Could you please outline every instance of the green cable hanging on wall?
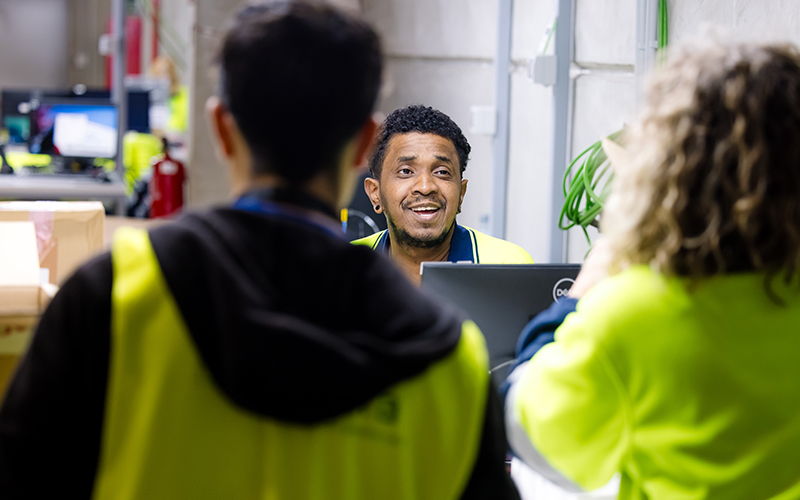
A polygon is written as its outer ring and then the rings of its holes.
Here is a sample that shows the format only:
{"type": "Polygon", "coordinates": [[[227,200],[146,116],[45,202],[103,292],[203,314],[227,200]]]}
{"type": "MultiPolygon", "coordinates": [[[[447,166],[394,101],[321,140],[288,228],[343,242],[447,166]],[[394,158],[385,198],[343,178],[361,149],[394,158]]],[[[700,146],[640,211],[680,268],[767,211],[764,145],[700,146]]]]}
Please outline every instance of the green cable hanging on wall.
{"type": "MultiPolygon", "coordinates": [[[[563,178],[563,190],[565,201],[559,217],[559,229],[567,230],[577,226],[581,227],[590,247],[591,241],[587,228],[591,226],[598,227],[598,217],[605,201],[610,191],[613,178],[613,172],[602,147],[601,141],[597,141],[577,156],[570,164],[566,170],[563,178]],[[580,161],[580,165],[576,170],[575,167],[580,161]]],[[[663,63],[666,55],[665,49],[668,43],[668,27],[667,0],[659,0],[657,40],[658,48],[657,56],[659,63],[663,63]]],[[[608,135],[609,139],[615,141],[622,133],[624,129],[608,135]]]]}

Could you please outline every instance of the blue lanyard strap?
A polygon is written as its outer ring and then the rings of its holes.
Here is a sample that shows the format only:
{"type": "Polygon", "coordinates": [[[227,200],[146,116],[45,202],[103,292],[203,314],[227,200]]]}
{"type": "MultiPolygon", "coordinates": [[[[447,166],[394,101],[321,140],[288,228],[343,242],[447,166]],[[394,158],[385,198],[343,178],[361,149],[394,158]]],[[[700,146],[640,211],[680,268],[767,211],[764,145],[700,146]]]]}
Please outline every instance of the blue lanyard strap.
{"type": "Polygon", "coordinates": [[[341,226],[326,216],[318,212],[295,206],[288,204],[265,200],[252,196],[245,195],[236,200],[233,206],[234,209],[267,215],[289,220],[300,224],[317,228],[335,237],[344,239],[345,235],[342,231],[341,226]]]}

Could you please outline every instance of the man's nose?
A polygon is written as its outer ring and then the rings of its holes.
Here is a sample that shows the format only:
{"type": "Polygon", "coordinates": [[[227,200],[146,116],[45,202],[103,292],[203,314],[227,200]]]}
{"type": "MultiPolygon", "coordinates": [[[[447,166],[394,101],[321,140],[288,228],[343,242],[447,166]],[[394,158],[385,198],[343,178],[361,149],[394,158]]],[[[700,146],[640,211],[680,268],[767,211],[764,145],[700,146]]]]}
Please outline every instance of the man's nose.
{"type": "Polygon", "coordinates": [[[416,182],[414,186],[414,192],[423,195],[429,195],[438,192],[438,186],[435,177],[429,172],[423,172],[416,178],[416,182]]]}

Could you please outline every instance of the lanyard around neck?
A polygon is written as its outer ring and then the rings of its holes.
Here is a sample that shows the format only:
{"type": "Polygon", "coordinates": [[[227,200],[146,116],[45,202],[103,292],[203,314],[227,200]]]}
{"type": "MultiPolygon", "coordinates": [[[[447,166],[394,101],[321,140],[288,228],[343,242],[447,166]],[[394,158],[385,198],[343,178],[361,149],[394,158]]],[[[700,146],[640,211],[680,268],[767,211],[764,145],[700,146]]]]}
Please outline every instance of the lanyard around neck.
{"type": "Polygon", "coordinates": [[[340,238],[344,238],[344,234],[340,225],[319,212],[294,205],[264,199],[251,195],[245,195],[237,199],[233,206],[234,209],[267,215],[289,220],[300,224],[317,228],[333,236],[340,238]]]}

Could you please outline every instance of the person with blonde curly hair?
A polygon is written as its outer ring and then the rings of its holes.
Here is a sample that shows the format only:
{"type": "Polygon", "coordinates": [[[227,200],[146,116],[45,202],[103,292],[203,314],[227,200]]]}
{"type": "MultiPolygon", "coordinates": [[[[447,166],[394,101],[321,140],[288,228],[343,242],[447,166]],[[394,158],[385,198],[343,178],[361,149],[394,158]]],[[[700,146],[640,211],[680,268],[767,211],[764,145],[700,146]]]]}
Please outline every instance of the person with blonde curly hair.
{"type": "Polygon", "coordinates": [[[571,292],[573,297],[556,305],[528,325],[519,343],[518,362],[507,383],[506,416],[509,440],[516,455],[543,475],[571,490],[591,490],[620,475],[619,498],[745,499],[760,498],[800,498],[800,362],[800,151],[800,52],[795,46],[739,44],[705,41],[681,45],[650,84],[642,114],[626,135],[627,161],[617,164],[613,190],[600,223],[605,238],[590,256],[571,292]],[[555,330],[555,341],[543,346],[542,336],[555,330]]]}

